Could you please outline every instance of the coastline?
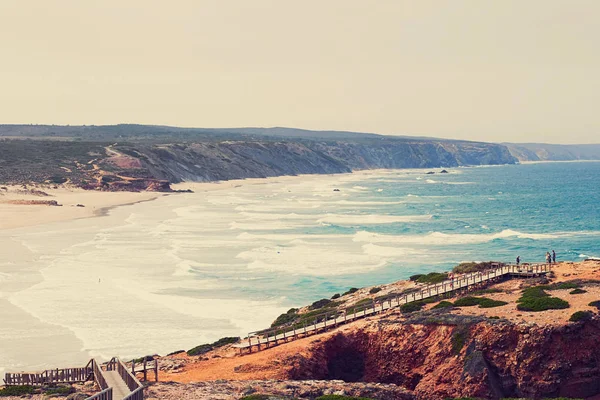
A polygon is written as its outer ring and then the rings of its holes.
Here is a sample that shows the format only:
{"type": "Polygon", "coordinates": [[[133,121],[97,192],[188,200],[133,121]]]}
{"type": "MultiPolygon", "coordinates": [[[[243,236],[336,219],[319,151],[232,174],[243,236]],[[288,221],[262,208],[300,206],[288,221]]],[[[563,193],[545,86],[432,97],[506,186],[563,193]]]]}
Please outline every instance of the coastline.
{"type": "Polygon", "coordinates": [[[0,231],[5,230],[37,226],[46,224],[107,215],[110,210],[117,207],[131,205],[141,202],[154,200],[167,194],[159,192],[106,192],[92,191],[65,186],[55,188],[39,185],[37,186],[28,186],[26,190],[19,186],[2,186],[7,189],[0,190],[0,231]],[[54,201],[61,205],[35,204],[37,202],[51,202],[54,201]]]}

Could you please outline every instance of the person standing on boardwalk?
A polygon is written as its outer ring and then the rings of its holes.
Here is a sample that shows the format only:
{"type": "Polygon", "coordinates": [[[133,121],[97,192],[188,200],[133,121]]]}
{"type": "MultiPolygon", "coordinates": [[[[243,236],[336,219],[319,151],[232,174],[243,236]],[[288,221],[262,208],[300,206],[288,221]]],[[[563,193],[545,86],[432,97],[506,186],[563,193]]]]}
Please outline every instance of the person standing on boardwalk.
{"type": "Polygon", "coordinates": [[[555,265],[556,261],[556,254],[554,250],[552,250],[552,261],[555,265]]]}
{"type": "Polygon", "coordinates": [[[551,257],[550,252],[547,252],[546,255],[546,262],[547,264],[551,264],[551,257]]]}
{"type": "Polygon", "coordinates": [[[516,259],[516,265],[519,266],[520,264],[520,256],[517,256],[516,259]]]}

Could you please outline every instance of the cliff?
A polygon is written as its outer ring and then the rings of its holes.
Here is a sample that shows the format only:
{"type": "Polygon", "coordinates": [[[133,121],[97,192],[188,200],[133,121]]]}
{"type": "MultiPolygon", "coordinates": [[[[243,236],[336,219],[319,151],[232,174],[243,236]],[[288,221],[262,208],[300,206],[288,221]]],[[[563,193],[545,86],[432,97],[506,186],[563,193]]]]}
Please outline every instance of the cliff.
{"type": "MultiPolygon", "coordinates": [[[[445,299],[446,308],[437,307],[441,299],[422,305],[422,311],[394,309],[340,326],[325,332],[301,337],[258,352],[240,354],[235,348],[222,348],[197,356],[188,356],[184,352],[161,358],[160,363],[164,378],[186,384],[194,382],[228,380],[241,381],[264,380],[265,393],[278,394],[277,389],[266,384],[280,380],[297,381],[331,381],[334,386],[341,389],[340,381],[349,383],[353,394],[379,399],[351,384],[383,384],[405,390],[405,395],[421,400],[436,400],[460,398],[489,399],[515,398],[530,399],[561,397],[596,399],[600,394],[600,317],[598,313],[600,294],[600,263],[592,260],[579,263],[562,263],[553,267],[553,273],[546,277],[500,281],[469,295],[488,298],[487,307],[475,307],[476,303],[460,302],[465,294],[445,299]],[[519,308],[519,299],[531,288],[540,290],[543,298],[557,298],[565,302],[566,307],[551,307],[542,311],[525,311],[519,308]],[[575,314],[586,316],[574,321],[575,314]]],[[[422,284],[415,282],[401,281],[378,287],[379,291],[364,288],[336,298],[336,307],[347,308],[384,294],[412,290],[422,284]]],[[[299,313],[308,312],[316,306],[295,309],[299,313]]]]}
{"type": "Polygon", "coordinates": [[[0,157],[0,183],[70,183],[87,189],[110,190],[169,190],[169,184],[185,181],[210,181],[306,174],[326,174],[350,172],[354,170],[386,168],[425,168],[479,165],[511,164],[517,162],[504,145],[486,143],[384,136],[342,132],[331,132],[319,138],[316,132],[283,129],[257,131],[252,129],[229,132],[170,130],[175,128],[147,127],[152,129],[146,131],[139,126],[132,127],[130,131],[124,126],[98,128],[84,127],[61,130],[57,127],[31,127],[21,130],[0,126],[0,157]],[[102,142],[117,137],[117,142],[102,142]],[[283,137],[270,136],[277,134],[283,137]]]}
{"type": "Polygon", "coordinates": [[[520,161],[565,161],[588,160],[600,160],[600,144],[574,145],[543,144],[539,143],[517,144],[507,143],[506,145],[512,155],[520,161]]]}
{"type": "Polygon", "coordinates": [[[193,143],[144,146],[116,146],[115,149],[139,159],[143,168],[153,177],[173,182],[188,181],[207,181],[303,174],[324,174],[350,172],[354,170],[386,168],[425,168],[491,164],[508,164],[516,162],[504,146],[491,144],[466,142],[450,142],[377,140],[361,142],[339,141],[332,142],[316,141],[228,141],[213,143],[193,143]]]}
{"type": "Polygon", "coordinates": [[[378,382],[397,385],[413,391],[417,399],[432,400],[467,396],[488,399],[510,397],[533,398],[562,396],[572,398],[583,398],[600,393],[599,367],[600,353],[600,319],[559,327],[543,327],[467,317],[444,318],[443,312],[430,312],[420,321],[401,322],[392,317],[372,322],[360,330],[339,333],[312,345],[308,354],[292,357],[284,363],[292,363],[288,376],[293,379],[340,379],[351,382],[378,382]]]}

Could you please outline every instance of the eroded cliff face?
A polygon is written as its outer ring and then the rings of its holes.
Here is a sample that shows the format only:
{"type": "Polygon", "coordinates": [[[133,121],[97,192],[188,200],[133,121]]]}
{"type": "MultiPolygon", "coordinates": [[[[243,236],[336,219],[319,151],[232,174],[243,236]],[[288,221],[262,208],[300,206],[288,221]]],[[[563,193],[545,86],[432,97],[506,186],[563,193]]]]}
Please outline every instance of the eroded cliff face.
{"type": "Polygon", "coordinates": [[[584,398],[600,393],[600,320],[596,318],[586,323],[571,324],[559,327],[541,327],[533,325],[517,325],[502,321],[473,319],[451,324],[431,315],[425,323],[402,323],[390,320],[374,321],[364,329],[338,333],[312,345],[309,355],[297,355],[290,358],[289,379],[341,379],[351,382],[370,382],[393,383],[414,391],[418,399],[439,399],[468,396],[495,399],[506,397],[540,398],[557,396],[584,398]]]}
{"type": "Polygon", "coordinates": [[[194,143],[155,145],[118,146],[114,148],[141,161],[141,169],[153,178],[164,179],[174,183],[184,181],[210,181],[249,178],[258,178],[285,175],[342,173],[354,170],[386,168],[418,168],[451,167],[466,165],[479,165],[510,164],[516,161],[504,146],[486,143],[382,140],[363,142],[275,141],[229,141],[209,143],[194,143]]]}

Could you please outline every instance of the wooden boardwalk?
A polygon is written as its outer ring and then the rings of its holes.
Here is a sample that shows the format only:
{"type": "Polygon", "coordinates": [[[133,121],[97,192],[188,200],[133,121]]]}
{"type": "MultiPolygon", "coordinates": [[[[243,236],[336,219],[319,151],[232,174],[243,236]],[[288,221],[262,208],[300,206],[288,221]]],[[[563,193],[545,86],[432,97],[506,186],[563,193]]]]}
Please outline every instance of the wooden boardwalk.
{"type": "MultiPolygon", "coordinates": [[[[60,383],[77,383],[93,380],[101,391],[85,400],[144,400],[143,386],[135,376],[135,363],[132,363],[132,372],[128,369],[122,361],[115,357],[106,364],[105,369],[93,358],[84,368],[74,368],[50,370],[39,373],[5,373],[4,383],[8,386],[17,385],[26,385],[39,386],[60,383]]],[[[158,381],[158,363],[156,359],[153,368],[155,375],[155,380],[158,381]]],[[[147,364],[144,358],[143,370],[139,370],[147,378],[147,364]]]]}
{"type": "Polygon", "coordinates": [[[354,308],[352,313],[334,310],[314,316],[310,322],[304,322],[302,326],[283,327],[248,333],[248,337],[232,347],[240,348],[240,352],[246,349],[251,353],[254,347],[259,351],[272,345],[276,345],[281,341],[287,342],[311,334],[329,330],[346,323],[395,308],[405,304],[423,300],[429,298],[465,291],[475,287],[479,287],[502,279],[514,277],[532,277],[547,274],[550,270],[550,264],[538,264],[532,265],[524,264],[520,266],[513,265],[501,266],[486,271],[461,275],[437,284],[428,285],[406,294],[393,294],[380,298],[365,306],[354,308]]]}

